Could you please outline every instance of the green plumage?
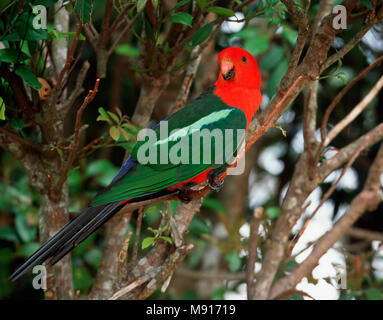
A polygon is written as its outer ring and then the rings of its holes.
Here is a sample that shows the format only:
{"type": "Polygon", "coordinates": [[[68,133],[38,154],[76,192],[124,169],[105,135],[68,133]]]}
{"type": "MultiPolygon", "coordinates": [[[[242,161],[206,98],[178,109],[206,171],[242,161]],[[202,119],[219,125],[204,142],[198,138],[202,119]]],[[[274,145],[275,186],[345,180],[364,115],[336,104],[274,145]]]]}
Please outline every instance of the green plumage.
{"type": "Polygon", "coordinates": [[[90,205],[94,206],[106,204],[111,202],[147,196],[191,179],[210,168],[219,168],[230,159],[238,146],[238,142],[244,135],[237,137],[237,129],[242,129],[242,134],[246,128],[247,120],[242,110],[225,104],[220,98],[213,93],[213,86],[195,100],[166,119],[169,133],[165,138],[160,136],[160,131],[165,122],[161,122],[154,130],[158,140],[152,144],[146,140],[138,142],[134,148],[131,157],[138,164],[119,179],[111,184],[108,188],[94,198],[90,205]],[[196,149],[192,150],[192,143],[190,143],[186,158],[188,163],[183,162],[178,164],[170,163],[169,158],[171,150],[180,144],[180,139],[189,139],[189,142],[200,140],[200,157],[196,157],[196,149]],[[223,139],[223,148],[217,148],[214,139],[210,146],[197,136],[202,129],[211,130],[220,129],[223,139]],[[144,148],[157,156],[157,163],[140,164],[140,154],[144,148]],[[225,139],[224,129],[233,129],[233,139],[225,139]],[[168,153],[163,154],[160,160],[160,145],[169,151],[168,153]],[[212,155],[210,160],[202,157],[208,152],[212,155]]]}

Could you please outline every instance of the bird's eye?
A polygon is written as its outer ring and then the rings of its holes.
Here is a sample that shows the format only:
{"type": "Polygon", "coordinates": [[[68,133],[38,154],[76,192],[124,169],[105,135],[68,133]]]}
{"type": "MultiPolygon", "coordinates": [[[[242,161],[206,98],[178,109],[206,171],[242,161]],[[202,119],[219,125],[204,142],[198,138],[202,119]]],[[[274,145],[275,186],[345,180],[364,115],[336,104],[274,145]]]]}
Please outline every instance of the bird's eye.
{"type": "Polygon", "coordinates": [[[244,55],[242,58],[242,62],[245,63],[247,62],[247,59],[244,55]]]}

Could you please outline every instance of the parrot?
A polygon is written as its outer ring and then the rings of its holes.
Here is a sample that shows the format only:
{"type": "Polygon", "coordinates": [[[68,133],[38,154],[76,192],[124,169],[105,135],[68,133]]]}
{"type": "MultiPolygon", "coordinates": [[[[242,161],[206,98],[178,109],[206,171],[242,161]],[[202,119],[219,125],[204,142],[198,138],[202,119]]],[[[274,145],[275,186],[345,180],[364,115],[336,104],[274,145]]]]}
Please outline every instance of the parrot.
{"type": "MultiPolygon", "coordinates": [[[[197,163],[171,163],[167,162],[155,163],[139,163],[140,147],[143,147],[147,140],[137,141],[131,153],[109,185],[95,196],[84,210],[77,215],[34,253],[10,276],[10,280],[15,281],[31,268],[36,265],[45,262],[49,265],[54,265],[80,243],[99,228],[124,207],[128,203],[155,199],[171,193],[179,193],[180,201],[188,201],[184,196],[184,190],[202,183],[206,182],[212,190],[219,190],[223,182],[216,178],[228,169],[227,163],[220,164],[214,163],[214,158],[210,161],[201,161],[197,163]]],[[[224,49],[218,54],[219,74],[215,83],[194,100],[159,123],[153,129],[157,134],[164,125],[166,120],[169,131],[175,132],[160,140],[159,145],[171,147],[180,139],[193,135],[196,131],[204,129],[212,130],[216,129],[223,130],[232,129],[236,132],[242,132],[242,136],[233,141],[244,140],[244,136],[254,115],[262,101],[262,97],[260,89],[261,75],[255,58],[245,49],[238,47],[229,47],[224,49]]],[[[226,148],[234,155],[239,144],[226,148]]],[[[217,151],[211,145],[212,156],[218,156],[217,151]]],[[[224,139],[223,143],[224,149],[229,143],[224,139]]],[[[206,152],[202,145],[201,153],[206,152]]],[[[191,157],[195,152],[190,151],[191,157]]],[[[159,150],[154,147],[154,151],[159,150]]]]}

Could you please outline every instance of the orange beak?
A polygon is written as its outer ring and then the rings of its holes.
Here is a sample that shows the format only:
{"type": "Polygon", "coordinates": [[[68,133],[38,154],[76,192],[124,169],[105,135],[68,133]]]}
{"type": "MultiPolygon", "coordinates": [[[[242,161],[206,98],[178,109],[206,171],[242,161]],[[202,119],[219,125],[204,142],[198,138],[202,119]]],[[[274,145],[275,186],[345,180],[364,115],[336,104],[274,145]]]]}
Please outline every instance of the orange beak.
{"type": "Polygon", "coordinates": [[[221,60],[220,69],[221,72],[224,79],[224,80],[228,80],[233,78],[234,76],[234,67],[233,63],[230,59],[226,58],[225,58],[221,60]]]}

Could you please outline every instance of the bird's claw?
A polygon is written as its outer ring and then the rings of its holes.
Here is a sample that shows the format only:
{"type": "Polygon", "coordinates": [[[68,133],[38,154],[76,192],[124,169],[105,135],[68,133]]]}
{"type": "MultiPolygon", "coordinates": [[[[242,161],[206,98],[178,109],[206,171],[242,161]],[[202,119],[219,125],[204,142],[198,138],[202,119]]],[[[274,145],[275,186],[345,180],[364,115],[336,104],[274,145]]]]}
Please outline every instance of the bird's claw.
{"type": "Polygon", "coordinates": [[[219,180],[219,176],[217,174],[213,173],[208,175],[207,183],[210,189],[217,192],[220,191],[224,183],[224,180],[219,180]]]}
{"type": "Polygon", "coordinates": [[[179,198],[181,202],[186,204],[190,202],[192,199],[188,196],[188,192],[184,191],[180,191],[178,194],[178,198],[179,198]]]}

